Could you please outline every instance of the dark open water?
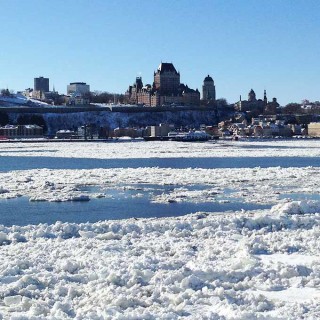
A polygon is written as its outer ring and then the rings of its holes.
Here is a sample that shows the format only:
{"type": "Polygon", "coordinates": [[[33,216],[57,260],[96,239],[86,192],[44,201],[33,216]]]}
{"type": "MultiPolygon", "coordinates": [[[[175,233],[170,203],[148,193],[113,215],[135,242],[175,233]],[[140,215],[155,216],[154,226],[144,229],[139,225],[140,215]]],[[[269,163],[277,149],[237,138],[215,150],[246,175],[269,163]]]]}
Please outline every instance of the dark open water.
{"type": "Polygon", "coordinates": [[[126,159],[89,159],[67,158],[43,157],[17,157],[13,156],[5,157],[0,157],[0,171],[23,170],[40,168],[57,169],[83,169],[106,168],[130,168],[149,167],[172,168],[203,168],[207,169],[220,168],[228,168],[279,167],[304,167],[309,166],[320,167],[320,158],[302,157],[298,158],[294,157],[240,157],[235,158],[231,157],[203,158],[170,158],[126,159]]]}

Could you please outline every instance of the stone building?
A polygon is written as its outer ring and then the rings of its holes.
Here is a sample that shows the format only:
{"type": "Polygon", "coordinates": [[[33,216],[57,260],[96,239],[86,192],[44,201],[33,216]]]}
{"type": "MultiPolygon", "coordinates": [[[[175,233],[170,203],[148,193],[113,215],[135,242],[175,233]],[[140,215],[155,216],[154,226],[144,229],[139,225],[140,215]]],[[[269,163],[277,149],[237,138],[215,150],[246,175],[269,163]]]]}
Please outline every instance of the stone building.
{"type": "Polygon", "coordinates": [[[251,112],[259,114],[276,114],[279,104],[277,103],[277,99],[275,98],[270,102],[269,103],[267,98],[266,91],[265,89],[264,91],[264,95],[263,99],[258,99],[257,100],[255,92],[252,88],[248,94],[248,100],[242,100],[240,95],[240,99],[235,105],[235,109],[242,112],[251,112]]]}
{"type": "Polygon", "coordinates": [[[158,68],[154,73],[154,82],[153,86],[154,90],[159,92],[161,96],[162,95],[176,95],[179,93],[180,79],[180,73],[176,71],[176,70],[172,63],[161,63],[158,68]]]}
{"type": "Polygon", "coordinates": [[[200,94],[197,88],[196,90],[190,88],[186,85],[181,84],[180,87],[180,88],[182,91],[182,103],[185,105],[199,105],[200,99],[200,94]]]}
{"type": "Polygon", "coordinates": [[[138,92],[141,92],[143,86],[142,79],[141,77],[136,77],[136,79],[135,83],[131,86],[130,85],[126,93],[127,94],[125,94],[130,103],[137,104],[139,103],[138,98],[138,92]]]}
{"type": "Polygon", "coordinates": [[[152,85],[148,84],[143,87],[142,77],[137,77],[135,83],[129,87],[125,94],[127,102],[133,104],[139,104],[147,106],[166,106],[183,105],[198,106],[200,103],[200,93],[197,88],[196,90],[192,89],[180,82],[180,73],[176,71],[175,66],[171,63],[161,63],[158,68],[154,73],[154,80],[152,85]]]}
{"type": "Polygon", "coordinates": [[[203,82],[202,91],[202,100],[209,102],[211,101],[215,101],[216,99],[216,94],[214,82],[212,78],[208,75],[204,80],[203,82]]]}
{"type": "Polygon", "coordinates": [[[280,106],[279,103],[278,103],[276,98],[273,98],[272,101],[267,103],[265,107],[264,113],[266,114],[273,115],[277,114],[277,110],[280,106]]]}
{"type": "Polygon", "coordinates": [[[264,108],[266,104],[265,100],[266,98],[266,92],[264,95],[264,100],[259,99],[259,100],[256,99],[256,95],[253,89],[252,88],[248,94],[248,99],[246,100],[242,100],[240,95],[240,100],[235,104],[236,109],[242,112],[256,112],[260,114],[262,114],[264,110],[264,108]]]}

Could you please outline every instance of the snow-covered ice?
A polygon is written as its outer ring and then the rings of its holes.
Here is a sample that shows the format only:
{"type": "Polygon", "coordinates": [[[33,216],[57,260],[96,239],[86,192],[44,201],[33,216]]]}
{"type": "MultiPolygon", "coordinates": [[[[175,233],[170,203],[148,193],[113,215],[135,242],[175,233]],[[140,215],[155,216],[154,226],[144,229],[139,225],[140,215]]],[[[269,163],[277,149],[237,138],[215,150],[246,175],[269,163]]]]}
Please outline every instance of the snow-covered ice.
{"type": "Polygon", "coordinates": [[[202,143],[184,143],[171,141],[167,142],[159,141],[147,142],[132,139],[132,141],[114,142],[80,142],[72,143],[46,142],[34,144],[19,143],[9,144],[1,144],[0,156],[33,156],[73,158],[115,159],[140,158],[171,158],[232,157],[301,157],[320,157],[319,140],[308,139],[264,141],[263,140],[245,141],[210,141],[202,143]]]}
{"type": "Polygon", "coordinates": [[[166,203],[170,200],[178,202],[184,201],[193,202],[209,202],[218,200],[221,194],[225,199],[240,199],[245,203],[275,204],[289,201],[284,196],[294,193],[317,194],[320,186],[319,176],[320,172],[318,168],[313,167],[297,168],[290,168],[273,167],[269,168],[247,168],[206,169],[198,168],[194,169],[148,168],[83,169],[79,170],[63,169],[44,169],[22,170],[7,172],[0,172],[0,198],[8,199],[23,196],[29,197],[31,201],[68,201],[104,197],[108,196],[108,189],[123,188],[120,184],[125,184],[129,188],[134,184],[136,189],[138,185],[177,185],[181,187],[174,187],[166,192],[153,197],[153,202],[166,203]],[[82,186],[100,186],[105,192],[81,191],[82,186]],[[187,186],[202,186],[201,190],[189,190],[187,186]],[[227,194],[224,190],[233,189],[227,194]],[[282,199],[278,198],[281,194],[282,199]]]}
{"type": "Polygon", "coordinates": [[[320,311],[319,271],[320,267],[319,253],[320,215],[308,212],[298,215],[287,213],[287,209],[278,207],[276,212],[237,212],[222,214],[212,214],[198,213],[179,218],[113,221],[107,221],[90,224],[58,223],[51,225],[1,227],[1,255],[0,312],[4,317],[13,316],[17,319],[167,319],[237,319],[242,318],[283,319],[316,318],[320,311]]]}
{"type": "MultiPolygon", "coordinates": [[[[291,194],[319,194],[319,167],[291,167],[192,169],[143,167],[139,168],[123,168],[74,170],[68,169],[41,169],[0,172],[0,197],[5,199],[24,196],[34,201],[80,201],[107,196],[109,188],[128,188],[136,186],[173,185],[169,192],[153,198],[153,202],[187,201],[192,202],[219,201],[219,196],[239,199],[244,202],[269,204],[271,209],[217,213],[211,212],[197,212],[183,217],[102,221],[94,223],[62,223],[21,226],[0,226],[0,319],[80,319],[320,319],[320,242],[320,200],[292,201],[291,194]],[[83,191],[82,186],[97,186],[105,193],[90,191],[83,191]],[[189,189],[190,185],[202,188],[189,189]]],[[[317,140],[294,141],[233,142],[188,144],[164,143],[94,143],[2,144],[0,155],[95,158],[176,157],[320,157],[320,146],[317,140]]]]}

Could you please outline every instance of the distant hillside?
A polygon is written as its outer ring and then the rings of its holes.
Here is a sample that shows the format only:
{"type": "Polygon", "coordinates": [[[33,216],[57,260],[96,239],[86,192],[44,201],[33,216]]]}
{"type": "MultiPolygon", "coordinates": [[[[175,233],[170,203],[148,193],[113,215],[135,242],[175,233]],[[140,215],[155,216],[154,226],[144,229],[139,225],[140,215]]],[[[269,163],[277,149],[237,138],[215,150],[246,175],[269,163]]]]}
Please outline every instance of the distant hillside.
{"type": "MultiPolygon", "coordinates": [[[[211,125],[216,125],[218,120],[214,111],[205,111],[193,110],[185,111],[144,112],[138,112],[134,113],[124,112],[97,111],[68,113],[44,113],[42,116],[46,122],[49,134],[55,134],[55,132],[61,129],[73,129],[85,125],[92,125],[97,128],[104,127],[112,130],[118,127],[144,127],[152,125],[158,125],[161,123],[173,124],[177,128],[187,126],[197,128],[202,124],[211,125]]],[[[9,113],[10,122],[15,123],[21,114],[17,113],[9,113]]]]}
{"type": "Polygon", "coordinates": [[[48,106],[48,104],[42,102],[37,100],[31,99],[29,99],[21,94],[11,94],[7,96],[5,95],[0,95],[0,106],[7,107],[26,106],[34,107],[43,106],[48,106]]]}

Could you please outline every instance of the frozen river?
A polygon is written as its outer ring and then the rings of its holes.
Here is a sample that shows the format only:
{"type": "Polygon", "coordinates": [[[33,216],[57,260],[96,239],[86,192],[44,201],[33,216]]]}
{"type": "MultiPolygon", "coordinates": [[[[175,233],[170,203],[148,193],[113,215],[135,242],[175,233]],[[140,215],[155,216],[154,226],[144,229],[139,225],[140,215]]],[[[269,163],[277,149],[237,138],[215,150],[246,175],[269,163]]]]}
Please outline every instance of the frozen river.
{"type": "Polygon", "coordinates": [[[320,143],[316,140],[273,141],[227,141],[196,143],[162,142],[76,143],[7,143],[0,146],[0,319],[190,319],[318,319],[320,314],[320,245],[319,241],[320,227],[320,143]]]}
{"type": "MultiPolygon", "coordinates": [[[[112,185],[104,183],[77,183],[76,178],[73,184],[73,190],[62,190],[67,192],[75,191],[88,196],[88,201],[60,201],[61,197],[50,196],[50,190],[53,196],[57,190],[52,188],[46,193],[46,199],[42,198],[37,201],[29,201],[31,195],[34,199],[32,181],[25,183],[27,194],[21,193],[5,192],[0,203],[2,211],[0,218],[0,224],[9,225],[22,225],[44,223],[52,223],[56,221],[73,222],[95,222],[107,219],[118,219],[180,216],[200,211],[213,212],[223,212],[228,211],[262,209],[270,208],[273,203],[257,201],[247,201],[240,193],[241,189],[230,189],[228,184],[224,184],[223,188],[212,191],[215,181],[199,181],[195,183],[186,180],[177,185],[174,181],[167,184],[158,179],[159,184],[154,185],[150,179],[149,184],[126,183],[125,178],[120,178],[112,185]],[[168,195],[172,194],[184,188],[184,196],[177,199],[173,196],[162,201],[153,201],[163,195],[168,195]],[[198,198],[188,196],[194,192],[203,193],[198,198]],[[91,196],[99,193],[99,197],[91,196]]],[[[61,170],[68,170],[68,175],[74,170],[96,170],[103,169],[109,172],[113,170],[151,168],[167,169],[169,173],[174,171],[183,173],[186,169],[194,169],[213,170],[217,169],[264,168],[279,167],[284,168],[295,167],[299,168],[308,167],[318,167],[320,162],[318,157],[286,157],[284,152],[290,148],[286,146],[277,146],[283,155],[279,157],[264,156],[260,158],[258,152],[252,157],[252,151],[264,150],[272,150],[272,146],[267,143],[257,146],[248,144],[246,147],[250,156],[237,157],[228,155],[229,150],[222,144],[191,144],[192,148],[211,148],[211,153],[207,152],[206,157],[175,157],[170,148],[172,142],[167,142],[167,151],[148,158],[128,157],[115,158],[125,148],[143,149],[153,146],[149,143],[142,142],[96,145],[100,148],[112,149],[113,158],[87,158],[87,149],[92,147],[92,143],[84,144],[83,155],[75,157],[69,151],[69,147],[74,148],[69,142],[64,145],[60,143],[53,147],[47,144],[40,145],[13,145],[0,150],[0,172],[7,173],[15,171],[17,175],[27,172],[33,173],[43,169],[50,169],[52,174],[61,170]],[[64,154],[57,154],[57,151],[65,150],[64,154]],[[218,148],[225,149],[217,152],[218,148]]],[[[176,143],[172,146],[185,150],[188,145],[176,143]]],[[[22,182],[17,182],[15,188],[21,191],[22,182]]],[[[38,192],[47,191],[42,189],[38,186],[38,192]]],[[[59,187],[63,186],[63,181],[59,181],[59,187]]],[[[297,199],[304,198],[303,192],[297,199]]],[[[159,147],[163,147],[164,143],[160,142],[159,147]]],[[[240,147],[236,144],[232,147],[240,147]]],[[[107,152],[103,153],[108,156],[107,152]]]]}

